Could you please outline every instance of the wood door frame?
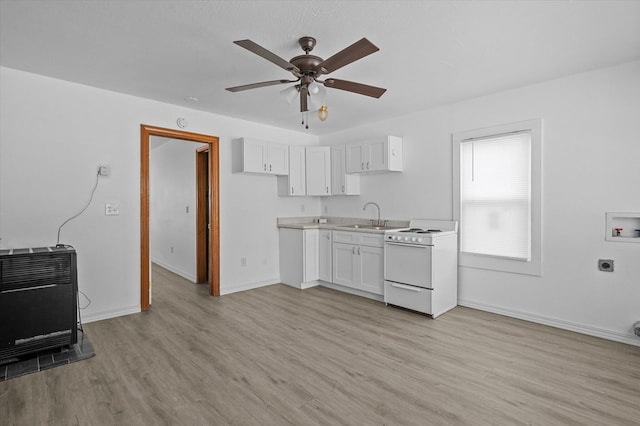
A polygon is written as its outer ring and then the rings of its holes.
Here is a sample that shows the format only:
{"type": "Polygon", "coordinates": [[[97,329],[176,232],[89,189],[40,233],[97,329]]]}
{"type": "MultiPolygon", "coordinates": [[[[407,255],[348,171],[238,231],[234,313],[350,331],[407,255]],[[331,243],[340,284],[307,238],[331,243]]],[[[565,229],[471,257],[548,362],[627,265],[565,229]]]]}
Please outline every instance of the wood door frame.
{"type": "Polygon", "coordinates": [[[199,283],[207,281],[208,277],[207,235],[208,215],[207,191],[208,187],[208,158],[210,150],[209,144],[196,149],[195,169],[196,171],[196,282],[199,283]]]}
{"type": "Polygon", "coordinates": [[[140,183],[140,224],[141,228],[140,235],[140,265],[141,277],[140,290],[141,294],[140,299],[141,311],[149,310],[150,264],[149,241],[149,166],[150,136],[157,136],[194,142],[207,143],[209,147],[209,160],[208,164],[209,178],[209,202],[210,220],[209,239],[210,243],[209,270],[209,293],[214,296],[218,296],[221,292],[219,286],[220,282],[219,267],[220,263],[219,234],[220,207],[219,200],[219,137],[141,124],[140,149],[141,162],[140,183]]]}

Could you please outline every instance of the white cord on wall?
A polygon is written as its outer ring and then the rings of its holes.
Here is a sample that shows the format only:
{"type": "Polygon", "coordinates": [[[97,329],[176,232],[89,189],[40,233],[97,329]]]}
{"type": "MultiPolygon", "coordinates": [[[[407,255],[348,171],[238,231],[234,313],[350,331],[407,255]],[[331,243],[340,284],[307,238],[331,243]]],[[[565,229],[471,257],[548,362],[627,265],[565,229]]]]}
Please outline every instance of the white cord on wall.
{"type": "Polygon", "coordinates": [[[92,201],[99,182],[100,170],[96,171],[96,180],[89,199],[82,209],[76,214],[63,222],[58,229],[57,236],[56,246],[60,244],[60,235],[62,227],[69,222],[79,216],[88,208],[92,201]]]}

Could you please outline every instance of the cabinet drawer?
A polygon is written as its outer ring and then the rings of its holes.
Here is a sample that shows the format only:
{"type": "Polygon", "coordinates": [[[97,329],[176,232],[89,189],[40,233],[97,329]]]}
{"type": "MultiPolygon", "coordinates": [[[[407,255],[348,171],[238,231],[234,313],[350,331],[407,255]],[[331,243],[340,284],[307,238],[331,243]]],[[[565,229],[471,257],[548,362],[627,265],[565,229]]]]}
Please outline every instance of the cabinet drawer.
{"type": "Polygon", "coordinates": [[[432,308],[431,304],[432,290],[424,288],[405,285],[387,281],[384,281],[384,303],[395,305],[427,314],[432,314],[432,308]]]}
{"type": "Polygon", "coordinates": [[[363,232],[334,231],[333,232],[333,243],[341,243],[348,244],[369,246],[374,247],[383,247],[384,241],[384,234],[369,233],[363,232]]]}

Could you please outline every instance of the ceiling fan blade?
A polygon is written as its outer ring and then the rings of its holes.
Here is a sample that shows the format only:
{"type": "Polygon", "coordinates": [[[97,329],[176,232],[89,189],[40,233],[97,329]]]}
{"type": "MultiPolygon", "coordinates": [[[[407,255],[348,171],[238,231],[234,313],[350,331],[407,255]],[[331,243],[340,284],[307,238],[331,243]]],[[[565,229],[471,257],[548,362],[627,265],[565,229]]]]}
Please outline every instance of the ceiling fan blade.
{"type": "Polygon", "coordinates": [[[288,71],[295,73],[299,73],[300,70],[295,66],[289,62],[254,42],[247,39],[243,40],[234,41],[233,43],[238,45],[258,55],[280,67],[288,71]]]}
{"type": "Polygon", "coordinates": [[[364,95],[376,98],[380,98],[386,91],[386,89],[377,87],[354,82],[343,80],[335,79],[331,79],[333,78],[324,80],[324,85],[329,88],[339,89],[364,95]]]}
{"type": "Polygon", "coordinates": [[[294,83],[299,80],[286,80],[282,79],[280,80],[275,80],[256,83],[238,86],[227,88],[225,89],[231,92],[235,92],[252,89],[269,86],[288,83],[294,83]]]}
{"type": "Polygon", "coordinates": [[[299,92],[300,100],[300,112],[303,112],[308,111],[308,88],[304,86],[302,87],[301,87],[299,92]]]}
{"type": "Polygon", "coordinates": [[[318,74],[328,74],[355,61],[360,59],[379,50],[379,48],[374,45],[366,38],[363,38],[320,63],[315,69],[318,74]]]}

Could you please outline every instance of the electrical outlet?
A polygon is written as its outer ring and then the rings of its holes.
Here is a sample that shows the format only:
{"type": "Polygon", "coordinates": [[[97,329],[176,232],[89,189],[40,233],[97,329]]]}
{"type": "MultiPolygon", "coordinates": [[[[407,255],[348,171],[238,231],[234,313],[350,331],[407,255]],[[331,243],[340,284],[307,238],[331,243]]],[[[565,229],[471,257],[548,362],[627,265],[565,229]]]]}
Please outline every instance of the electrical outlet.
{"type": "Polygon", "coordinates": [[[241,267],[246,267],[247,265],[247,261],[246,257],[241,257],[240,262],[241,267]]]}
{"type": "Polygon", "coordinates": [[[98,167],[98,175],[101,176],[106,177],[110,177],[111,173],[111,167],[107,165],[101,165],[99,166],[98,167]]]}
{"type": "Polygon", "coordinates": [[[305,204],[301,204],[300,206],[300,210],[301,212],[305,212],[305,204]]]}
{"type": "Polygon", "coordinates": [[[171,254],[175,253],[174,252],[174,247],[172,246],[171,245],[170,250],[171,254]]]}
{"type": "Polygon", "coordinates": [[[609,272],[613,272],[614,270],[614,260],[610,259],[599,259],[598,262],[598,267],[600,271],[609,272]]]}

